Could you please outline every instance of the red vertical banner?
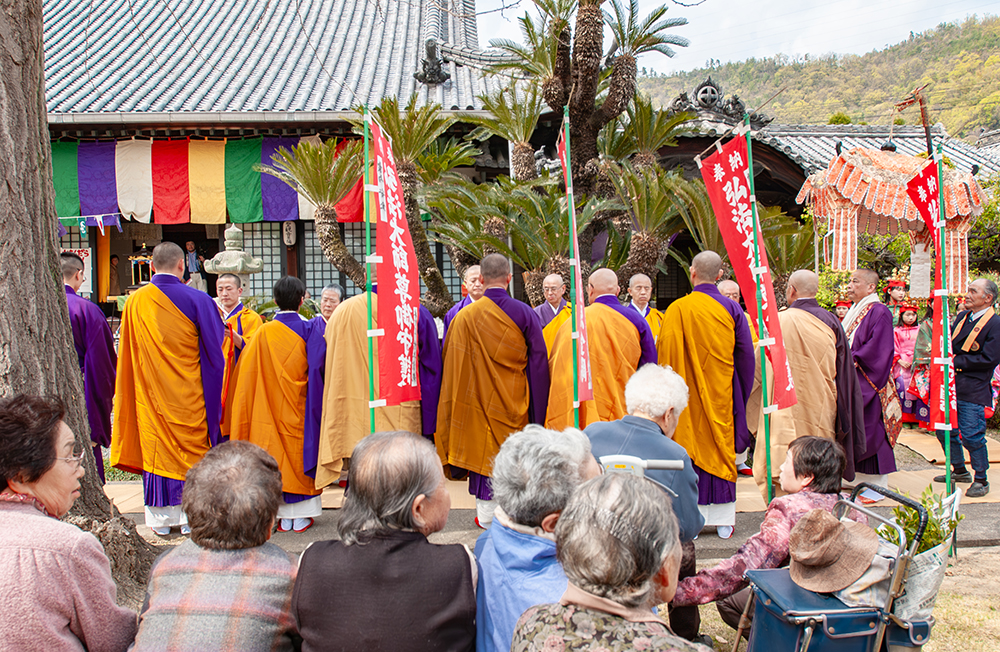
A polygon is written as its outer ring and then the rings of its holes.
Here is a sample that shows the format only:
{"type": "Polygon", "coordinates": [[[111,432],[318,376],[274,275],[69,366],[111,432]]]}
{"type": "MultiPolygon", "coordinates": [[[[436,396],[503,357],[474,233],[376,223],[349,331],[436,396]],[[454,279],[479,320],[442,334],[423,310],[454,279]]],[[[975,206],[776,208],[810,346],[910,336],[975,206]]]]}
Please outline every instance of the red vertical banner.
{"type": "Polygon", "coordinates": [[[935,246],[935,288],[933,300],[934,316],[932,327],[932,357],[929,369],[930,423],[932,427],[950,426],[957,409],[954,386],[955,375],[952,355],[945,355],[947,348],[945,338],[950,336],[950,329],[946,329],[947,316],[946,311],[947,291],[944,285],[944,275],[942,251],[944,224],[939,222],[938,164],[933,160],[917,175],[907,183],[907,192],[934,238],[935,246]],[[945,420],[945,405],[949,400],[951,404],[949,419],[945,420]],[[949,368],[947,392],[945,382],[945,367],[949,368]]]}
{"type": "Polygon", "coordinates": [[[701,163],[701,171],[735,275],[752,321],[758,324],[756,278],[759,274],[762,287],[762,306],[766,335],[762,332],[760,343],[764,345],[774,373],[774,391],[773,400],[779,409],[790,407],[797,402],[793,380],[784,348],[771,276],[769,272],[766,253],[763,242],[758,243],[760,268],[754,269],[755,226],[750,194],[747,144],[744,138],[736,137],[701,163]]]}
{"type": "Polygon", "coordinates": [[[585,294],[582,282],[581,263],[574,204],[571,168],[569,164],[565,139],[566,129],[561,129],[557,145],[557,150],[564,172],[564,179],[567,191],[567,209],[569,213],[570,242],[572,247],[571,256],[576,262],[572,269],[574,277],[572,300],[575,314],[574,334],[577,340],[577,403],[593,400],[593,382],[585,315],[585,294]]]}
{"type": "Polygon", "coordinates": [[[378,324],[383,333],[379,340],[379,396],[389,406],[420,399],[417,333],[420,288],[414,249],[405,214],[405,205],[390,142],[382,132],[378,123],[371,120],[371,144],[372,160],[379,197],[376,236],[376,279],[378,283],[378,324]]]}

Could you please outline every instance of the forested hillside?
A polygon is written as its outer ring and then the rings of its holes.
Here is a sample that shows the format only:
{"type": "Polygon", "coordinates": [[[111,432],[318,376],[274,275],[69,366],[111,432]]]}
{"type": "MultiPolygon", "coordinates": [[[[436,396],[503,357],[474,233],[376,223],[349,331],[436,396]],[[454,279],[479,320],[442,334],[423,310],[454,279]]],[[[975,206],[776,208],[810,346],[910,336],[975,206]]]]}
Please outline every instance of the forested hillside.
{"type": "MultiPolygon", "coordinates": [[[[681,91],[690,92],[709,76],[721,85],[725,95],[738,94],[751,109],[787,84],[787,89],[763,110],[778,123],[807,124],[826,124],[833,113],[844,112],[856,123],[888,124],[891,107],[914,88],[926,83],[932,123],[942,122],[950,134],[965,138],[974,137],[981,128],[988,130],[1000,128],[1000,16],[973,17],[960,24],[944,24],[920,34],[912,34],[905,42],[862,55],[805,55],[795,59],[783,55],[734,63],[709,62],[708,67],[678,74],[640,77],[638,86],[653,98],[655,104],[666,105],[681,91]]],[[[920,124],[918,109],[910,108],[901,115],[906,124],[920,124]]]]}

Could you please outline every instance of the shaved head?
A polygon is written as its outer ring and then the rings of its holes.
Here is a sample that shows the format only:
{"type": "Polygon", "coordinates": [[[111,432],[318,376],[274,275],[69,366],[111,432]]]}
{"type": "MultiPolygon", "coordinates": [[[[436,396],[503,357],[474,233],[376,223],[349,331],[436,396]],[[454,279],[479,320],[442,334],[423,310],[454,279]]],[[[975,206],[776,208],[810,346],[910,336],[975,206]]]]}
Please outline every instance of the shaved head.
{"type": "Polygon", "coordinates": [[[564,283],[562,276],[558,274],[553,273],[546,276],[543,280],[543,285],[548,284],[557,285],[563,285],[564,283]]]}
{"type": "Polygon", "coordinates": [[[619,287],[617,275],[612,270],[605,268],[601,268],[592,272],[589,277],[589,284],[594,297],[606,294],[613,294],[617,295],[619,291],[619,287]]]}
{"type": "Polygon", "coordinates": [[[466,285],[470,284],[472,280],[478,278],[481,270],[479,265],[473,265],[467,268],[463,276],[463,281],[466,285]]]}
{"type": "Polygon", "coordinates": [[[879,278],[878,274],[871,270],[860,268],[853,273],[848,285],[847,294],[849,299],[856,302],[873,293],[876,291],[879,278]]]}
{"type": "Polygon", "coordinates": [[[875,271],[867,269],[857,269],[855,273],[866,283],[869,284],[877,284],[879,280],[879,275],[875,271]]]}
{"type": "Polygon", "coordinates": [[[813,271],[801,269],[792,273],[787,284],[795,290],[797,298],[801,299],[806,298],[814,298],[818,292],[819,278],[813,271]]]}
{"type": "Polygon", "coordinates": [[[162,242],[153,249],[152,256],[152,264],[156,272],[161,273],[170,273],[174,268],[183,263],[184,257],[184,251],[177,244],[170,242],[162,242]]]}
{"type": "Polygon", "coordinates": [[[84,262],[80,256],[71,252],[62,252],[60,256],[61,271],[64,281],[70,280],[79,272],[85,269],[84,262]]]}
{"type": "Polygon", "coordinates": [[[740,288],[738,284],[731,280],[727,279],[718,282],[717,287],[720,293],[738,303],[739,303],[740,293],[740,288]]]}
{"type": "Polygon", "coordinates": [[[692,278],[696,277],[699,283],[715,283],[722,272],[722,258],[714,251],[707,250],[698,254],[692,259],[691,270],[692,278]]]}
{"type": "Polygon", "coordinates": [[[506,284],[507,278],[510,273],[510,266],[508,260],[501,254],[495,253],[490,254],[483,258],[480,264],[480,275],[482,276],[484,285],[489,285],[506,284]]]}
{"type": "Polygon", "coordinates": [[[633,275],[630,279],[629,284],[629,288],[633,288],[637,285],[652,285],[651,280],[648,275],[641,273],[633,275]]]}

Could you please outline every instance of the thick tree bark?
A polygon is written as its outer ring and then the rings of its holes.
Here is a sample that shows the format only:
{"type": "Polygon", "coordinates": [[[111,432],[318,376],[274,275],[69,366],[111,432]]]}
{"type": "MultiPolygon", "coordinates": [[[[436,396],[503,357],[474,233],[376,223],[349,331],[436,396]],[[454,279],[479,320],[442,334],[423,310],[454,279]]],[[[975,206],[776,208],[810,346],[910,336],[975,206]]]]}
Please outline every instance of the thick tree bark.
{"type": "Polygon", "coordinates": [[[635,97],[637,86],[637,67],[635,58],[629,55],[619,55],[614,61],[607,96],[604,102],[591,118],[593,127],[598,131],[609,122],[621,114],[635,97]]]}
{"type": "Polygon", "coordinates": [[[365,266],[352,255],[341,237],[334,205],[322,204],[317,207],[315,214],[315,227],[317,239],[324,254],[331,264],[344,273],[359,287],[366,287],[366,273],[365,266]]]}
{"type": "Polygon", "coordinates": [[[417,197],[418,178],[415,164],[408,161],[397,161],[397,169],[403,191],[407,220],[411,234],[420,275],[428,291],[422,298],[422,302],[435,317],[443,317],[454,304],[451,294],[435,261],[420,215],[417,197]]]}
{"type": "Polygon", "coordinates": [[[570,86],[572,82],[571,72],[572,68],[571,59],[571,32],[568,22],[559,22],[552,25],[552,35],[558,42],[552,77],[544,81],[542,89],[544,99],[551,110],[557,113],[561,113],[566,105],[570,86]]]}
{"type": "Polygon", "coordinates": [[[569,110],[571,122],[570,133],[573,150],[572,169],[576,190],[589,194],[596,172],[594,165],[598,155],[596,142],[599,129],[592,127],[603,49],[603,17],[600,6],[600,0],[589,0],[580,4],[577,13],[572,55],[572,71],[573,87],[569,101],[569,110]]]}
{"type": "Polygon", "coordinates": [[[511,160],[511,168],[513,179],[520,181],[527,181],[537,178],[537,173],[535,161],[534,151],[529,143],[523,142],[515,142],[512,147],[511,160]]]}
{"type": "Polygon", "coordinates": [[[527,270],[522,273],[525,293],[528,299],[529,304],[533,307],[540,305],[544,300],[544,294],[542,289],[544,277],[547,275],[544,269],[527,270]]]}
{"type": "MultiPolygon", "coordinates": [[[[7,307],[0,318],[0,395],[8,397],[23,393],[60,396],[68,406],[66,421],[80,443],[89,448],[91,443],[83,396],[83,382],[74,347],[58,258],[57,226],[52,178],[50,138],[47,128],[43,86],[42,0],[3,0],[0,23],[0,213],[5,220],[0,252],[0,301],[7,307]]],[[[81,495],[68,519],[97,534],[106,548],[122,605],[139,606],[155,550],[137,535],[134,524],[114,510],[98,481],[93,457],[85,456],[81,495]]]]}

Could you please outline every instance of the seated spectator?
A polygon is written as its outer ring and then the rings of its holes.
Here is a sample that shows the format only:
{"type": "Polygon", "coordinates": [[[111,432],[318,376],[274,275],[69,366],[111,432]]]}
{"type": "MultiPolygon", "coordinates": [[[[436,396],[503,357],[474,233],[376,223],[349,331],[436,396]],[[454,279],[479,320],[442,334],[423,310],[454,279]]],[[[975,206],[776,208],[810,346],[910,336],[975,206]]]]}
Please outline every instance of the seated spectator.
{"type": "Polygon", "coordinates": [[[371,434],[356,445],[351,456],[351,480],[337,526],[341,540],[315,542],[302,554],[291,606],[306,651],[392,650],[396,652],[471,651],[475,648],[476,584],[476,561],[464,545],[434,545],[426,537],[442,529],[447,521],[451,501],[434,444],[411,432],[394,431],[371,434]]]}
{"type": "Polygon", "coordinates": [[[0,402],[0,597],[0,650],[88,650],[92,652],[122,652],[134,638],[136,630],[135,612],[116,606],[116,587],[104,549],[96,537],[58,519],[66,515],[79,495],[84,461],[91,449],[80,445],[65,422],[65,405],[60,399],[21,395],[0,402]]]}
{"type": "MultiPolygon", "coordinates": [[[[680,582],[674,600],[677,605],[694,605],[717,601],[717,607],[724,621],[736,630],[745,605],[752,597],[743,575],[746,570],[779,568],[788,564],[790,531],[808,511],[819,508],[830,513],[840,497],[841,477],[847,462],[843,448],[834,441],[814,436],[803,436],[792,441],[780,469],[779,482],[787,494],[776,498],[768,505],[760,531],[748,539],[733,557],[680,582]]],[[[867,524],[867,518],[852,510],[851,519],[867,524]]],[[[752,617],[752,606],[748,615],[752,617]]]]}
{"type": "Polygon", "coordinates": [[[293,649],[294,627],[289,605],[295,574],[295,559],[269,540],[282,496],[281,474],[275,459],[257,445],[232,440],[211,449],[187,474],[181,505],[191,528],[190,539],[157,559],[151,571],[134,650],[217,650],[245,652],[293,649]]]}
{"type": "Polygon", "coordinates": [[[520,615],[530,606],[557,601],[567,589],[566,577],[556,557],[555,525],[573,490],[581,483],[600,474],[600,468],[590,451],[590,443],[580,430],[568,429],[561,433],[530,424],[523,431],[513,434],[503,443],[494,461],[491,482],[497,506],[491,528],[478,538],[475,551],[481,567],[477,597],[477,652],[509,651],[514,628],[520,615]]]}
{"type": "MultiPolygon", "coordinates": [[[[648,363],[635,372],[626,385],[624,393],[628,415],[617,421],[593,423],[584,430],[590,439],[593,453],[598,459],[606,455],[622,454],[649,460],[679,460],[684,462],[684,471],[646,470],[646,476],[662,486],[671,496],[674,513],[678,520],[683,554],[679,575],[680,580],[696,573],[695,539],[704,525],[705,519],[698,507],[698,478],[690,458],[684,448],[672,440],[680,415],[688,405],[688,389],[684,379],[670,368],[648,363]]],[[[704,642],[699,636],[700,614],[697,606],[678,607],[671,605],[669,615],[671,630],[685,639],[704,642]]]]}
{"type": "Polygon", "coordinates": [[[676,588],[681,556],[678,522],[670,506],[670,499],[651,481],[623,473],[609,473],[590,480],[579,487],[567,504],[556,526],[557,556],[568,579],[568,588],[558,603],[532,607],[521,616],[514,631],[511,652],[530,652],[546,650],[609,650],[646,649],[673,652],[708,652],[709,648],[678,638],[652,609],[656,605],[670,601],[676,588]]]}

